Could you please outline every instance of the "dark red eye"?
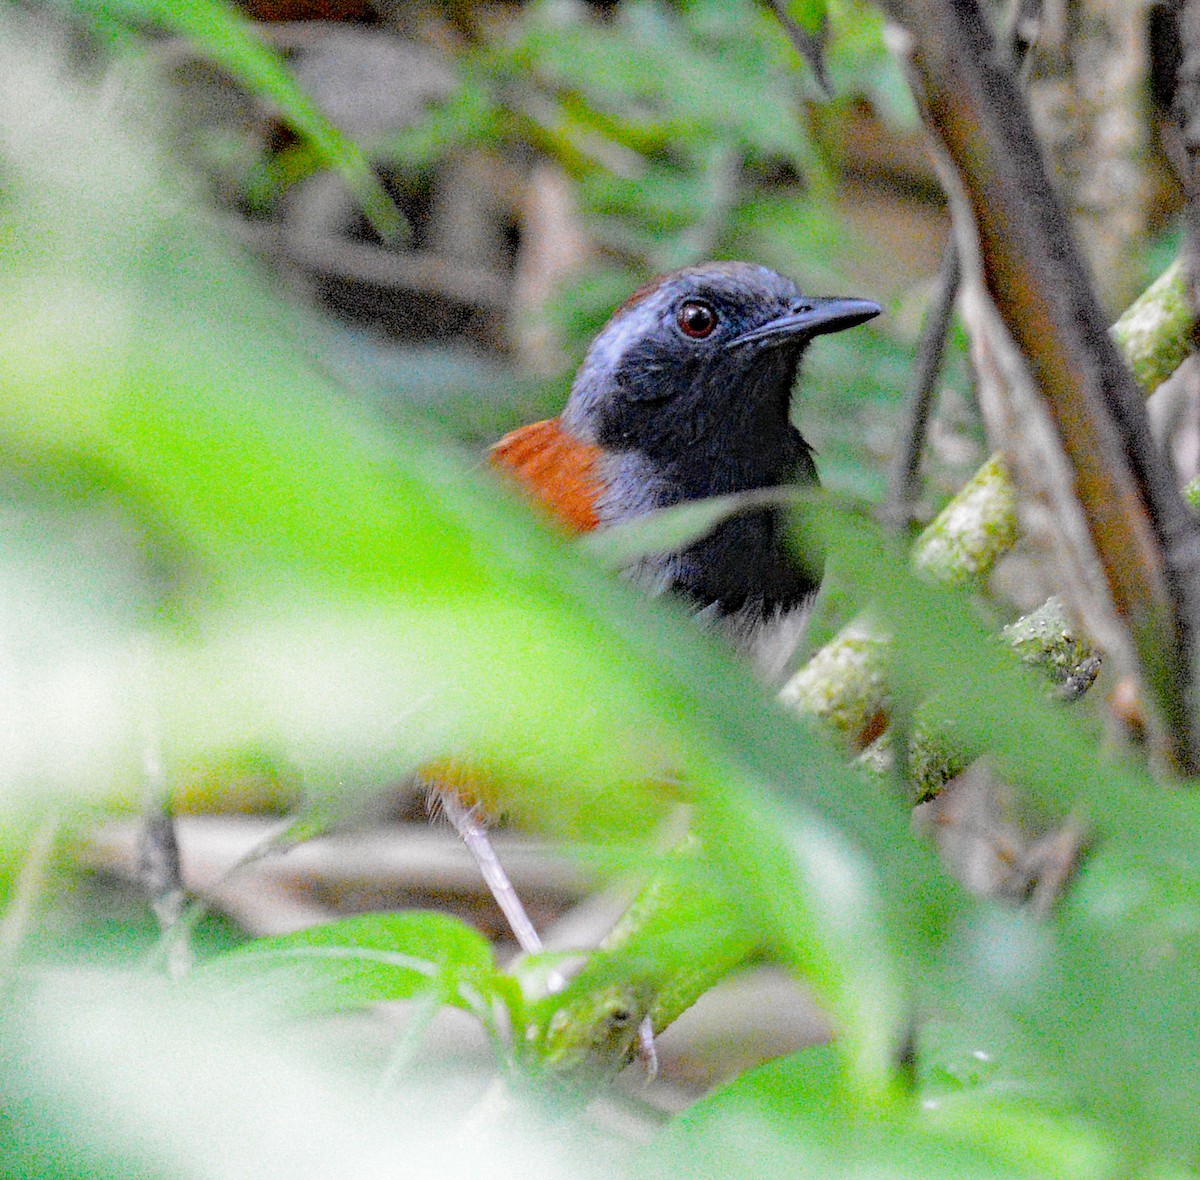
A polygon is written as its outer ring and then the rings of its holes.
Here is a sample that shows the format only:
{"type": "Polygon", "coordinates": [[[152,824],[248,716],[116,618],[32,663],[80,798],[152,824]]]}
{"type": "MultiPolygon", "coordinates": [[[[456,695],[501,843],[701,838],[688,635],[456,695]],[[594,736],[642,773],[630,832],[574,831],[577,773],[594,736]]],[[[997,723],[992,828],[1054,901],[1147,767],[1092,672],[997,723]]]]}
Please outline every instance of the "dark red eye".
{"type": "Polygon", "coordinates": [[[708,337],[716,327],[718,321],[716,313],[708,303],[696,300],[684,302],[679,309],[677,320],[680,329],[687,336],[696,339],[702,339],[708,337]]]}

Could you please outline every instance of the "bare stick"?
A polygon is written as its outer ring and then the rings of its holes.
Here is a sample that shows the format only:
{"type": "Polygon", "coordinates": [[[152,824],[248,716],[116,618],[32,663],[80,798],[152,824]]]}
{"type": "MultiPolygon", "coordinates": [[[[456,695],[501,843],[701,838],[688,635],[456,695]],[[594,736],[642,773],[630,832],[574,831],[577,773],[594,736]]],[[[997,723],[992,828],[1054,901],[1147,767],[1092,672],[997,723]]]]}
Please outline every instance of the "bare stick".
{"type": "Polygon", "coordinates": [[[142,675],[140,709],[143,781],[142,825],[138,842],[138,877],[159,925],[165,950],[168,974],[173,978],[181,978],[190,970],[192,959],[188,936],[190,928],[180,921],[186,908],[187,896],[183,881],[179,850],[164,768],[153,693],[153,659],[149,641],[143,641],[138,652],[142,675]]]}
{"type": "Polygon", "coordinates": [[[479,820],[473,808],[464,807],[451,791],[439,791],[439,804],[477,863],[488,887],[502,911],[522,950],[529,955],[543,950],[543,944],[505,870],[493,848],[485,827],[479,820]]]}
{"type": "Polygon", "coordinates": [[[903,529],[910,523],[917,494],[920,463],[960,277],[958,253],[952,236],[946,244],[934,291],[925,315],[903,418],[898,433],[898,443],[889,471],[887,495],[884,508],[884,519],[894,528],[903,529]]]}

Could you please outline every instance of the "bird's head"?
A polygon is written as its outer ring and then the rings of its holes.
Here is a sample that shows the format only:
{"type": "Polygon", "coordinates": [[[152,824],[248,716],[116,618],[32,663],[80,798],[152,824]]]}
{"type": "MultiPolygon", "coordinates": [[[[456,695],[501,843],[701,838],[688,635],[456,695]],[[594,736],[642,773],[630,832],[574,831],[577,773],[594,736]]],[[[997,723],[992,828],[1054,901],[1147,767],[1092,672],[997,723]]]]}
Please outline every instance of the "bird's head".
{"type": "Polygon", "coordinates": [[[674,271],[645,285],[618,308],[592,344],[574,382],[562,421],[575,437],[615,451],[635,450],[654,460],[672,463],[687,453],[712,454],[770,446],[772,436],[788,433],[790,400],[801,355],[812,338],[859,324],[880,313],[880,306],[867,300],[805,297],[791,280],[765,267],[741,262],[720,262],[674,271]]]}

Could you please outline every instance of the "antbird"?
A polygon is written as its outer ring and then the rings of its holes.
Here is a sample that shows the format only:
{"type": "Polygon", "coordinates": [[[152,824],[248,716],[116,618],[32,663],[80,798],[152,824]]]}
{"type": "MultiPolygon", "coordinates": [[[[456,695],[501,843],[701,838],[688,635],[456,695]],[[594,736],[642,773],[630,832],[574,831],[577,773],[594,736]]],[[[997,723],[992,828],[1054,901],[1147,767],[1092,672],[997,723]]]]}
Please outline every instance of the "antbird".
{"type": "MultiPolygon", "coordinates": [[[[860,299],[804,297],[794,282],[764,267],[736,261],[685,268],[649,282],[618,308],[591,345],[560,416],[510,432],[494,448],[491,456],[572,530],[588,531],[686,501],[789,484],[812,485],[818,482],[811,449],[790,419],[792,393],[803,351],[814,337],[855,326],[881,313],[878,304],[860,299]]],[[[790,552],[779,510],[765,507],[734,516],[679,552],[642,560],[634,574],[653,591],[677,593],[701,616],[724,629],[769,678],[783,670],[799,638],[800,624],[816,588],[813,577],[790,552]]]]}
{"type": "MultiPolygon", "coordinates": [[[[878,305],[864,299],[807,297],[791,280],[765,267],[742,262],[715,262],[671,272],[644,285],[618,308],[590,346],[560,416],[519,428],[498,441],[491,457],[568,529],[579,532],[610,526],[685,501],[788,484],[813,485],[819,481],[811,449],[791,421],[791,403],[802,355],[813,338],[860,324],[881,313],[878,305]]],[[[706,622],[727,634],[769,680],[783,671],[792,657],[817,584],[788,546],[779,509],[759,507],[730,518],[675,553],[643,559],[631,573],[651,591],[678,595],[706,622]]],[[[478,861],[524,950],[540,950],[540,941],[489,845],[471,775],[451,769],[435,777],[434,791],[478,861]]]]}

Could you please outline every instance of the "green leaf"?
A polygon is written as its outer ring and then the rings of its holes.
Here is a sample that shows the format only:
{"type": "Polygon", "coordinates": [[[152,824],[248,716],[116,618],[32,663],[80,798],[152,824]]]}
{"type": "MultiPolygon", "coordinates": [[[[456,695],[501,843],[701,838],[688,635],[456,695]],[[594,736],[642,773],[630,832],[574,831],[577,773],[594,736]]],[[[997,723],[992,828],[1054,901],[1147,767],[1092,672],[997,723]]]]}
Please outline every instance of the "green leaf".
{"type": "MultiPolygon", "coordinates": [[[[461,458],[434,431],[399,413],[389,427],[336,389],[307,354],[315,337],[296,310],[273,303],[254,268],[213,236],[170,170],[40,50],[0,36],[0,78],[17,80],[23,102],[0,105],[0,164],[7,178],[0,266],[6,297],[0,305],[0,441],[26,468],[35,491],[82,470],[165,555],[177,578],[165,587],[148,586],[147,622],[106,634],[83,629],[65,649],[51,618],[22,634],[20,675],[12,694],[1,695],[5,809],[15,812],[84,799],[135,804],[148,715],[161,734],[164,765],[174,769],[206,766],[252,747],[302,768],[310,794],[345,809],[402,773],[435,759],[463,758],[495,787],[498,805],[546,831],[601,840],[648,835],[675,800],[688,798],[740,927],[810,977],[836,1023],[850,1090],[867,1106],[891,1088],[922,972],[962,899],[942,882],[931,854],[911,838],[905,809],[779,710],[727,649],[697,629],[678,604],[648,600],[598,571],[461,458]]],[[[30,581],[46,595],[61,566],[39,562],[30,581]]]]}
{"type": "Polygon", "coordinates": [[[957,935],[959,959],[976,965],[971,993],[953,1005],[966,1028],[992,1046],[1010,1092],[1016,1087],[1037,1095],[1042,1108],[1065,1110],[1105,1130],[1135,1167],[1147,1168],[1164,1160],[1194,1160],[1200,1147],[1194,1112],[1200,1099],[1200,1076],[1191,1064],[1200,1052],[1200,1035],[1193,1017],[1196,986],[1200,973],[1200,900],[1194,872],[1184,875],[1148,855],[1136,855],[1137,843],[1125,841],[1106,845],[1086,863],[1049,929],[1031,929],[1013,919],[957,935]]]}
{"type": "Polygon", "coordinates": [[[697,841],[687,840],[664,857],[621,919],[566,987],[530,1005],[530,1028],[542,1061],[563,1078],[578,1070],[585,1075],[613,1072],[625,1065],[641,1015],[649,1016],[655,1031],[662,1031],[701,995],[744,961],[757,948],[760,936],[746,921],[697,841]],[[624,1004],[626,1019],[615,1029],[611,1019],[615,1003],[624,1004]]]}
{"type": "Polygon", "coordinates": [[[460,920],[434,912],[408,911],[400,913],[373,913],[307,928],[289,935],[256,940],[207,963],[194,976],[190,986],[254,995],[261,1002],[287,1010],[336,1011],[385,1001],[415,998],[431,992],[442,1002],[471,1012],[487,1021],[496,971],[489,942],[460,920]]]}
{"type": "Polygon", "coordinates": [[[386,239],[407,231],[403,216],[380,182],[361,148],[332,124],[298,83],[278,53],[263,42],[243,13],[223,0],[56,0],[89,16],[95,15],[111,21],[115,15],[129,22],[156,24],[187,39],[194,49],[222,67],[251,93],[270,103],[298,134],[309,141],[323,162],[340,173],[378,234],[386,239]]]}
{"type": "Polygon", "coordinates": [[[1191,1011],[1200,961],[1200,863],[1194,854],[1200,826],[1200,802],[1194,794],[1165,791],[1145,774],[1110,757],[1079,716],[1048,702],[1011,653],[973,617],[967,596],[922,582],[909,571],[904,555],[875,525],[829,505],[806,518],[833,545],[860,609],[869,606],[892,637],[894,687],[915,701],[937,692],[962,747],[983,751],[992,770],[1039,805],[1044,819],[1061,820],[1069,814],[1095,848],[1055,921],[1045,924],[1000,910],[985,910],[976,921],[958,926],[946,949],[940,1001],[1028,1093],[1104,1128],[1142,1163],[1166,1158],[1194,1158],[1200,1145],[1192,1112],[1200,1098],[1200,1076],[1187,1065],[1200,1051],[1191,1011]]]}
{"type": "Polygon", "coordinates": [[[45,1180],[177,1180],[180,1176],[230,1180],[251,1175],[261,1180],[315,1180],[407,1174],[464,1180],[486,1174],[499,1180],[554,1177],[558,1180],[597,1180],[614,1175],[609,1140],[583,1124],[558,1120],[548,1135],[545,1118],[525,1103],[496,1095],[497,1114],[481,1116],[480,1091],[460,1074],[425,1068],[398,1077],[385,1094],[375,1086],[375,1071],[357,1070],[344,1035],[321,1049],[311,1021],[305,1039],[286,1035],[256,1007],[225,998],[206,1003],[194,992],[168,989],[143,975],[54,971],[33,985],[6,990],[0,1019],[0,1063],[4,1078],[4,1134],[0,1138],[0,1175],[45,1180]]]}
{"type": "Polygon", "coordinates": [[[684,503],[649,513],[622,524],[586,535],[578,541],[579,547],[593,559],[609,569],[620,570],[647,556],[675,551],[705,536],[724,520],[755,507],[774,506],[792,502],[794,498],[790,489],[782,488],[720,496],[684,503]]]}
{"type": "MultiPolygon", "coordinates": [[[[776,795],[754,790],[753,779],[742,779],[733,791],[721,775],[698,780],[698,828],[725,872],[725,886],[740,901],[744,925],[763,932],[780,956],[804,977],[834,1019],[848,1088],[865,1107],[884,1101],[896,1080],[896,1068],[912,1017],[918,966],[953,900],[944,887],[927,880],[927,892],[918,907],[912,907],[895,890],[913,888],[913,880],[889,882],[895,863],[882,870],[853,833],[817,806],[807,790],[804,808],[790,806],[776,795]]],[[[834,771],[828,752],[814,746],[795,759],[792,772],[797,782],[821,783],[833,798],[846,801],[866,793],[851,786],[852,771],[834,771]]]]}
{"type": "Polygon", "coordinates": [[[812,35],[819,35],[824,29],[828,18],[827,9],[827,0],[786,0],[785,9],[788,15],[806,32],[812,35]]]}
{"type": "Polygon", "coordinates": [[[985,627],[965,593],[930,584],[915,576],[900,545],[860,513],[828,498],[820,506],[812,496],[803,527],[830,547],[837,562],[843,587],[860,611],[869,608],[892,638],[893,686],[915,702],[937,694],[943,718],[966,748],[985,751],[993,768],[1006,780],[1025,789],[1046,817],[1061,817],[1070,812],[1086,831],[1113,839],[1113,855],[1154,856],[1200,884],[1200,865],[1194,855],[1194,833],[1200,831],[1200,797],[1163,790],[1144,772],[1106,755],[1088,721],[1047,701],[1041,686],[1004,644],[985,627]]]}
{"type": "Polygon", "coordinates": [[[738,1175],[761,1177],[855,1177],[884,1176],[900,1178],[996,1178],[1039,1174],[1007,1166],[1002,1156],[974,1146],[923,1132],[909,1109],[894,1106],[858,1113],[845,1100],[836,1054],[830,1047],[814,1047],[760,1066],[691,1106],[650,1149],[647,1171],[687,1177],[738,1175]]]}

